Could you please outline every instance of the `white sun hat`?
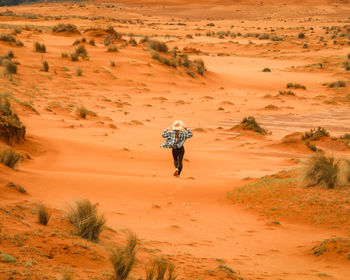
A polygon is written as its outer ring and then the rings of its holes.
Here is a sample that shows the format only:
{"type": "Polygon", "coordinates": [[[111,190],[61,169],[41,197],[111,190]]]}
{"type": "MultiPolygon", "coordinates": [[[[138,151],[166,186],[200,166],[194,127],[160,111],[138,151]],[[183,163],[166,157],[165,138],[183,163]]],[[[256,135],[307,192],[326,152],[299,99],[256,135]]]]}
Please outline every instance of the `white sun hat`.
{"type": "Polygon", "coordinates": [[[180,130],[184,129],[184,125],[185,126],[183,122],[180,120],[175,120],[172,125],[171,128],[171,130],[180,130]]]}

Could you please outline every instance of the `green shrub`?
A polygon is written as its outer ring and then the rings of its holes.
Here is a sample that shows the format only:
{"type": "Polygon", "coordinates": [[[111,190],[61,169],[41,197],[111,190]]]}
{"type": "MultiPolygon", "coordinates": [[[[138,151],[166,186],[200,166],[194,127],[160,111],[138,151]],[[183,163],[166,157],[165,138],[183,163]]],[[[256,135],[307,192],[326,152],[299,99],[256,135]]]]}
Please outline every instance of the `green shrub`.
{"type": "Polygon", "coordinates": [[[135,234],[129,232],[129,236],[127,241],[127,245],[124,247],[119,247],[111,249],[110,260],[113,266],[115,274],[115,278],[118,280],[123,280],[127,279],[130,272],[133,267],[134,264],[136,259],[135,254],[136,256],[136,251],[137,239],[135,234]]]}
{"type": "Polygon", "coordinates": [[[0,262],[6,263],[11,262],[16,262],[16,258],[10,255],[0,252],[0,262]]]}
{"type": "Polygon", "coordinates": [[[79,30],[78,29],[75,25],[69,24],[65,24],[61,23],[57,25],[52,27],[52,31],[56,33],[61,33],[63,32],[75,34],[80,34],[79,30]]]}
{"type": "Polygon", "coordinates": [[[262,135],[266,135],[268,132],[267,130],[263,128],[258,124],[253,116],[248,116],[250,117],[246,117],[241,121],[240,126],[245,130],[251,130],[257,133],[262,135]]]}
{"type": "Polygon", "coordinates": [[[44,205],[43,204],[39,204],[38,207],[38,219],[39,223],[46,226],[48,223],[50,219],[51,215],[51,210],[44,205]]]}
{"type": "Polygon", "coordinates": [[[34,51],[37,52],[44,53],[46,52],[46,48],[45,44],[42,43],[41,45],[39,42],[35,42],[34,45],[34,51]]]}
{"type": "Polygon", "coordinates": [[[71,223],[75,226],[77,235],[83,238],[93,242],[98,241],[99,236],[104,226],[106,221],[103,215],[100,215],[97,210],[97,205],[92,203],[86,199],[85,199],[75,201],[74,205],[69,206],[68,217],[71,223]]]}
{"type": "Polygon", "coordinates": [[[42,62],[42,66],[41,70],[45,72],[48,72],[49,70],[49,65],[47,61],[43,60],[42,62]]]}
{"type": "Polygon", "coordinates": [[[301,32],[298,34],[298,38],[301,39],[305,38],[305,34],[301,32]]]}
{"type": "Polygon", "coordinates": [[[295,83],[296,84],[292,83],[288,83],[286,86],[286,88],[302,89],[306,90],[305,89],[307,88],[303,85],[299,84],[295,83]]]}
{"type": "Polygon", "coordinates": [[[92,38],[89,42],[90,45],[95,46],[96,44],[95,45],[95,40],[93,39],[92,38]]]}
{"type": "Polygon", "coordinates": [[[0,162],[5,165],[11,168],[14,168],[19,162],[19,161],[23,159],[23,156],[15,151],[11,148],[7,148],[3,150],[0,155],[0,162]]]}
{"type": "Polygon", "coordinates": [[[343,185],[344,177],[347,185],[350,181],[350,164],[348,160],[336,160],[334,157],[330,156],[329,157],[322,153],[317,153],[309,158],[305,165],[305,170],[303,178],[307,186],[323,186],[327,188],[334,188],[343,185]]]}
{"type": "Polygon", "coordinates": [[[110,65],[111,67],[115,67],[115,61],[110,61],[110,65]]]}
{"type": "Polygon", "coordinates": [[[301,139],[305,141],[306,140],[316,141],[319,140],[324,137],[329,137],[330,135],[328,131],[324,128],[323,127],[319,127],[316,129],[310,129],[310,131],[306,131],[301,137],[301,139]]]}
{"type": "Polygon", "coordinates": [[[346,71],[350,71],[350,61],[348,60],[343,63],[344,67],[344,68],[346,71]]]}
{"type": "Polygon", "coordinates": [[[66,58],[70,55],[66,52],[62,52],[61,55],[62,58],[66,58]]]}
{"type": "Polygon", "coordinates": [[[118,52],[118,49],[116,45],[112,44],[111,43],[108,47],[107,51],[110,52],[118,52]]]}
{"type": "Polygon", "coordinates": [[[306,44],[303,44],[303,48],[305,49],[308,48],[308,44],[304,43],[306,44]]]}
{"type": "Polygon", "coordinates": [[[266,72],[271,72],[271,69],[269,68],[265,68],[261,71],[266,72]]]}
{"type": "Polygon", "coordinates": [[[166,43],[155,40],[152,40],[148,39],[147,42],[148,47],[153,50],[159,52],[167,53],[168,51],[168,45],[167,47],[166,43]]]}
{"type": "Polygon", "coordinates": [[[320,151],[322,150],[320,150],[315,146],[317,145],[312,144],[309,140],[305,140],[304,142],[305,144],[310,150],[314,152],[320,151]]]}

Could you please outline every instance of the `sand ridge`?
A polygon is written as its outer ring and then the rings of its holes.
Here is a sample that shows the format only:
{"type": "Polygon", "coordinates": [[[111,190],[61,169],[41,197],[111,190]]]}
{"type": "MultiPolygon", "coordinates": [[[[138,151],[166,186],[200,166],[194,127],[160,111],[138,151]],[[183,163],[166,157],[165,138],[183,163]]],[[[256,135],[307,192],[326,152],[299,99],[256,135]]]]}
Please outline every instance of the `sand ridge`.
{"type": "MultiPolygon", "coordinates": [[[[0,14],[10,10],[14,13],[0,16],[1,31],[6,33],[19,26],[23,29],[15,36],[25,44],[22,48],[0,42],[1,56],[11,49],[20,63],[12,81],[3,76],[0,92],[7,95],[27,129],[27,141],[12,146],[25,156],[16,170],[0,165],[0,206],[10,212],[3,211],[1,225],[11,237],[17,232],[41,231],[33,213],[34,204],[41,201],[55,209],[48,233],[60,227],[64,241],[55,238],[49,246],[57,247],[53,263],[40,259],[49,279],[56,279],[66,263],[60,241],[74,248],[77,240],[70,240],[70,226],[64,216],[67,204],[78,198],[87,198],[99,205],[99,210],[106,215],[108,226],[116,229],[117,233],[107,231],[102,241],[120,243],[127,228],[136,232],[141,243],[141,256],[165,254],[176,264],[180,279],[316,279],[326,275],[331,279],[345,280],[350,273],[348,261],[335,254],[318,258],[312,255],[311,247],[332,236],[349,236],[348,225],[340,222],[336,225],[311,223],[302,217],[292,216],[276,220],[246,203],[234,205],[226,196],[236,187],[255,182],[261,177],[300,167],[302,163],[312,152],[299,137],[304,131],[317,126],[325,127],[334,138],[349,132],[348,112],[349,72],[344,70],[343,63],[350,50],[347,37],[339,34],[346,33],[347,19],[343,16],[350,8],[346,2],[321,1],[313,8],[314,1],[293,1],[296,7],[264,1],[275,13],[272,18],[262,15],[258,7],[241,2],[223,11],[217,1],[207,2],[210,16],[204,15],[198,2],[172,1],[162,8],[158,1],[121,1],[116,3],[49,3],[0,8],[0,14]],[[189,55],[190,60],[203,59],[207,70],[203,76],[196,74],[192,78],[183,67],[170,67],[162,64],[152,58],[146,43],[136,44],[127,43],[131,37],[138,42],[146,35],[166,43],[170,49],[193,48],[200,51],[189,55]],[[195,135],[185,143],[184,169],[180,178],[173,178],[173,166],[170,150],[159,148],[162,142],[161,133],[175,119],[182,119],[195,135]],[[271,133],[265,136],[233,128],[246,116],[255,116],[259,123],[271,133]],[[126,41],[115,42],[119,52],[109,52],[103,41],[111,25],[126,41]],[[87,48],[88,58],[75,61],[62,57],[62,52],[72,53],[77,46],[72,43],[83,38],[87,41],[79,43],[87,48]],[[55,34],[50,28],[61,22],[75,24],[82,34],[55,34]],[[16,219],[16,204],[26,206],[24,221],[31,227],[15,221],[6,228],[6,218],[16,219]],[[28,193],[23,195],[5,186],[11,181],[24,186],[28,193]],[[255,37],[254,33],[268,33],[284,39],[280,41],[255,37]],[[46,53],[33,52],[33,44],[37,41],[46,44],[46,53]],[[93,112],[84,119],[75,114],[80,105],[93,112]],[[347,87],[331,88],[324,84],[344,79],[347,87]],[[340,26],[336,39],[322,27],[340,26]],[[290,82],[305,85],[306,89],[286,89],[290,82]],[[48,72],[41,71],[43,59],[51,66],[48,72]],[[102,37],[88,31],[92,27],[104,32],[102,37]],[[279,92],[292,90],[295,95],[284,95],[279,92]],[[222,264],[232,268],[239,273],[228,272],[222,264]],[[300,5],[311,5],[299,14],[300,5]],[[323,10],[310,18],[303,15],[323,10]],[[297,37],[302,31],[306,34],[305,40],[297,37]],[[29,14],[36,14],[35,18],[25,18],[29,14]],[[77,68],[82,69],[82,75],[77,75],[77,68]],[[232,10],[240,10],[232,17],[232,10]],[[319,40],[322,35],[327,44],[319,40]],[[94,38],[95,45],[88,44],[94,38]]],[[[88,258],[72,259],[72,277],[79,279],[79,275],[111,279],[112,268],[108,261],[108,253],[99,245],[93,245],[100,259],[95,262],[88,258]],[[107,275],[97,275],[102,268],[109,271],[107,275]]],[[[339,140],[331,137],[312,142],[318,147],[336,156],[349,157],[349,147],[339,140]]],[[[16,246],[7,241],[0,244],[0,251],[11,253],[22,259],[16,246]]],[[[0,262],[0,277],[8,277],[15,266],[0,262]]],[[[133,277],[143,277],[145,260],[140,256],[133,277]]],[[[24,279],[25,266],[18,264],[21,274],[12,274],[13,279],[24,279]]],[[[36,246],[41,242],[39,238],[26,247],[36,246]]]]}

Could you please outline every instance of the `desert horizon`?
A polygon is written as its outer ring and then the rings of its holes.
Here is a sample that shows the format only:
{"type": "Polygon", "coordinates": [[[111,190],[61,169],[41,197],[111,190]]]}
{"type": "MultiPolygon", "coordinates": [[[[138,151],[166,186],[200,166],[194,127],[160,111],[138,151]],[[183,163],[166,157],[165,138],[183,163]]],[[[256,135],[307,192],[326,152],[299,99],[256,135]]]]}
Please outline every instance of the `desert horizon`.
{"type": "Polygon", "coordinates": [[[3,1],[0,7],[0,279],[51,279],[55,280],[86,279],[102,280],[153,279],[315,280],[320,279],[348,280],[350,273],[350,7],[349,1],[312,0],[258,1],[160,1],[156,0],[86,1],[3,1]]]}

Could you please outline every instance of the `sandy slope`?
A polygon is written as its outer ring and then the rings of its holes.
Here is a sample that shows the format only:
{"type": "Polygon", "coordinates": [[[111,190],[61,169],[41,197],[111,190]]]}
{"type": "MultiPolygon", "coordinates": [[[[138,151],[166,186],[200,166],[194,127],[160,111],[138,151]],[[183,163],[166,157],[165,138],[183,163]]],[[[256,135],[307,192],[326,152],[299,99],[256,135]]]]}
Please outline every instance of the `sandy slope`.
{"type": "MultiPolygon", "coordinates": [[[[261,53],[274,46],[266,45],[250,47],[245,41],[239,46],[232,46],[229,42],[213,45],[203,36],[193,43],[183,38],[188,33],[195,33],[195,24],[206,25],[202,21],[194,22],[185,30],[176,30],[182,37],[168,40],[170,46],[197,46],[211,55],[199,57],[205,61],[208,71],[205,76],[193,79],[179,70],[170,69],[152,60],[145,46],[119,48],[119,53],[108,53],[99,40],[96,48],[86,44],[91,60],[76,63],[60,58],[61,51],[71,51],[74,40],[82,36],[57,36],[47,32],[40,34],[23,31],[20,36],[26,48],[13,48],[20,65],[20,84],[3,83],[21,100],[32,100],[40,116],[21,106],[17,109],[28,130],[28,142],[15,148],[29,154],[32,158],[21,163],[17,172],[1,166],[0,185],[12,181],[24,185],[30,194],[25,198],[31,201],[42,201],[51,206],[64,209],[66,204],[82,196],[99,203],[101,209],[107,216],[109,225],[118,229],[130,228],[136,232],[141,241],[149,247],[175,257],[181,279],[204,279],[212,277],[204,271],[217,269],[217,259],[224,259],[227,265],[240,272],[244,279],[319,279],[319,273],[327,273],[331,279],[346,280],[350,274],[350,266],[345,260],[316,258],[309,252],[313,244],[332,235],[349,235],[344,225],[331,229],[284,220],[281,227],[268,226],[266,218],[225,201],[225,194],[248,177],[259,177],[296,166],[291,158],[304,159],[308,153],[301,149],[275,148],[271,145],[288,134],[321,125],[337,136],[349,131],[348,103],[328,104],[322,102],[337,94],[321,84],[349,76],[339,70],[311,71],[290,69],[314,63],[325,57],[344,56],[350,51],[349,47],[304,53],[294,45],[277,58],[261,53]],[[162,142],[161,133],[175,119],[182,119],[194,132],[194,138],[187,141],[183,175],[174,179],[170,151],[159,148],[162,142]],[[242,135],[229,129],[247,115],[254,115],[272,134],[264,138],[253,134],[242,135]],[[49,75],[40,71],[41,55],[32,51],[31,46],[36,39],[45,43],[49,50],[44,56],[51,68],[49,75]],[[290,97],[275,97],[289,81],[307,85],[307,91],[296,90],[297,95],[290,97]],[[82,104],[97,113],[96,117],[88,116],[87,120],[77,118],[73,108],[82,104]],[[74,72],[77,65],[83,69],[83,76],[77,77],[74,72]],[[276,111],[265,110],[270,103],[281,108],[276,111]],[[231,56],[217,57],[217,53],[231,51],[231,56]],[[262,72],[263,67],[271,67],[271,73],[262,72]],[[116,60],[116,67],[110,67],[109,60],[116,60]]],[[[144,8],[126,6],[125,12],[114,12],[122,17],[133,16],[147,21],[147,14],[154,11],[152,5],[144,8]]],[[[33,6],[10,8],[18,13],[32,11],[62,14],[66,9],[57,5],[52,8],[33,6]]],[[[168,34],[171,30],[165,25],[158,31],[150,27],[140,28],[123,25],[121,31],[168,34]]],[[[98,10],[94,5],[77,10],[77,14],[93,14],[98,10]]],[[[92,24],[80,19],[65,20],[86,28],[92,24]]],[[[55,25],[55,21],[36,20],[29,23],[40,25],[55,25]]],[[[3,23],[21,24],[28,20],[20,19],[4,19],[3,23]]],[[[167,14],[167,10],[158,18],[163,24],[167,14]]],[[[5,203],[14,198],[3,195],[1,199],[5,203]]],[[[331,151],[335,154],[348,154],[347,150],[331,151]]],[[[3,54],[9,47],[2,43],[0,49],[3,54]]],[[[215,24],[227,26],[226,20],[215,24]]],[[[287,24],[297,25],[299,19],[287,24]]],[[[248,21],[249,28],[257,23],[248,21]]],[[[156,1],[141,1],[144,5],[156,1]]],[[[326,12],[333,13],[333,5],[326,12]]],[[[220,16],[220,8],[213,16],[220,16]]],[[[101,12],[108,15],[108,9],[101,12]]]]}

